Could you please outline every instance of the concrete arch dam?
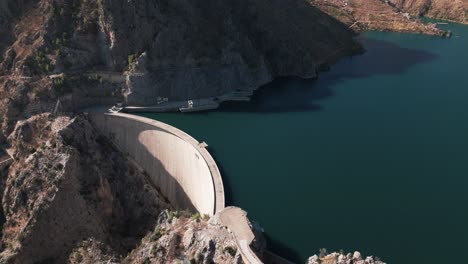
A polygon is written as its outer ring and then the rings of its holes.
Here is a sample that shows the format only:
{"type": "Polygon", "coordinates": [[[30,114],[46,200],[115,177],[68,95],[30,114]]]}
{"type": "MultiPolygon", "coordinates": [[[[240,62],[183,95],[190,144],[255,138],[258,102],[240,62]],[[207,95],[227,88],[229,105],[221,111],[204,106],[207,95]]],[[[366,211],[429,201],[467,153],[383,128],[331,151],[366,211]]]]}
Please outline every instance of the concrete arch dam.
{"type": "Polygon", "coordinates": [[[120,150],[136,162],[142,169],[146,171],[154,185],[160,188],[162,194],[166,196],[173,206],[179,209],[188,209],[195,210],[202,214],[207,214],[211,216],[225,208],[224,188],[219,170],[213,158],[206,149],[206,145],[199,142],[184,132],[167,124],[147,118],[126,114],[95,113],[90,115],[91,119],[101,133],[109,137],[120,150]]]}

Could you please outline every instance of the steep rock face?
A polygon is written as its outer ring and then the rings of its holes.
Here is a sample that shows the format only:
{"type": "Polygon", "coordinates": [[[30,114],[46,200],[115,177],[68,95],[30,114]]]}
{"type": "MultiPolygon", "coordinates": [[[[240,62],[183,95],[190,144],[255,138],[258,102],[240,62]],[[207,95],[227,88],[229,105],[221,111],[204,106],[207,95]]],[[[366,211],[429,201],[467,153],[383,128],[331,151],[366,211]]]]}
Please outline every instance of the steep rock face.
{"type": "Polygon", "coordinates": [[[468,23],[468,0],[389,0],[389,2],[404,12],[408,12],[416,16],[425,16],[429,17],[454,21],[464,23],[468,23]]]}
{"type": "Polygon", "coordinates": [[[322,63],[351,52],[358,47],[352,39],[352,32],[338,22],[322,13],[303,0],[284,1],[276,0],[272,1],[256,0],[230,1],[201,0],[191,1],[161,1],[133,1],[122,3],[118,1],[103,1],[103,10],[102,23],[109,45],[109,52],[113,70],[123,70],[132,57],[138,58],[144,53],[146,57],[137,75],[130,84],[127,99],[129,104],[154,105],[158,96],[166,97],[170,100],[181,100],[212,97],[237,90],[253,89],[270,81],[275,77],[292,75],[304,77],[314,77],[316,67],[322,63]]]}
{"type": "Polygon", "coordinates": [[[64,263],[74,247],[90,239],[106,245],[114,255],[124,254],[133,248],[142,237],[156,224],[157,215],[164,209],[171,207],[166,201],[147,180],[145,175],[140,172],[132,165],[103,137],[99,136],[82,115],[73,119],[65,117],[55,119],[47,115],[40,115],[19,123],[9,138],[13,148],[14,162],[9,170],[8,177],[5,182],[2,202],[5,219],[3,227],[2,247],[3,251],[0,255],[0,263],[64,263]]]}
{"type": "MultiPolygon", "coordinates": [[[[114,95],[125,94],[129,103],[141,105],[155,104],[158,97],[181,100],[212,97],[238,90],[252,90],[278,76],[316,77],[316,67],[323,63],[334,61],[341,56],[361,50],[360,46],[353,40],[353,32],[337,21],[312,6],[305,0],[280,1],[254,0],[231,1],[199,0],[185,0],[175,1],[111,0],[95,1],[85,0],[63,1],[41,0],[26,5],[25,11],[17,16],[15,30],[11,30],[12,39],[2,52],[3,58],[0,62],[0,85],[3,89],[0,99],[10,97],[19,92],[17,87],[23,83],[26,90],[22,94],[35,90],[53,94],[55,87],[50,81],[44,80],[46,75],[64,72],[71,76],[88,71],[105,70],[120,74],[126,70],[131,70],[126,84],[116,84],[114,95]],[[133,67],[135,62],[143,53],[145,58],[139,67],[133,67]],[[21,80],[20,76],[34,78],[21,80]]],[[[79,88],[86,91],[97,90],[90,86],[79,88]]],[[[66,91],[74,94],[77,87],[72,87],[66,91]]],[[[45,100],[34,97],[33,102],[45,100]]]]}

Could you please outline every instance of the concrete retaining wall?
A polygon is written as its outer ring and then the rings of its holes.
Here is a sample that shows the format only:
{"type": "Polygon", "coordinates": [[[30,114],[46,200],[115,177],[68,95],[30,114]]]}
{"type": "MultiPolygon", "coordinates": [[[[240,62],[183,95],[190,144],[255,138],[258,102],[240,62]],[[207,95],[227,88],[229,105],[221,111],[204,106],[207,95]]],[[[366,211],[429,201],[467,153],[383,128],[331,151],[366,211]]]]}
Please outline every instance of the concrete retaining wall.
{"type": "Polygon", "coordinates": [[[167,124],[150,119],[132,115],[118,113],[120,114],[89,114],[99,131],[109,137],[120,149],[123,153],[129,155],[140,167],[146,171],[153,182],[177,209],[194,209],[203,214],[213,215],[224,208],[225,204],[224,188],[219,170],[212,157],[202,144],[184,132],[167,124]]]}

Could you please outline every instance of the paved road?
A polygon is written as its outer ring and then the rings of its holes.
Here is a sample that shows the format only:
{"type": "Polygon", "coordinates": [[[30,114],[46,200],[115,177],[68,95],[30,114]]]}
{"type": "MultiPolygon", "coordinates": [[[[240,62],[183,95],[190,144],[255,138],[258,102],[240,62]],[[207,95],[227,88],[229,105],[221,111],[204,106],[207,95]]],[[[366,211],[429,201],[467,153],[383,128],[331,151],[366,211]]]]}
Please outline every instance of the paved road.
{"type": "Polygon", "coordinates": [[[255,238],[255,236],[250,228],[249,223],[247,217],[247,213],[240,208],[236,207],[228,207],[220,212],[220,217],[221,223],[227,227],[234,235],[236,239],[236,243],[239,250],[245,263],[250,264],[259,264],[263,263],[255,254],[250,247],[250,245],[255,238]]]}

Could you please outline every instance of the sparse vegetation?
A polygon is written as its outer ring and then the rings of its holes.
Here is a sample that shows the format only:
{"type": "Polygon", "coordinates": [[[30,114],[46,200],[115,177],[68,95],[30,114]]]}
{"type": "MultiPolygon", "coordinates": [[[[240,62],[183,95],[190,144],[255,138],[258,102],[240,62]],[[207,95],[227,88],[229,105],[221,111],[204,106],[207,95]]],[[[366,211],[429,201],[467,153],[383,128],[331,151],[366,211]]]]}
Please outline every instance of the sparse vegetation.
{"type": "Polygon", "coordinates": [[[203,263],[204,259],[204,255],[202,253],[198,253],[197,258],[198,262],[203,263]]]}
{"type": "Polygon", "coordinates": [[[172,221],[175,215],[174,216],[174,212],[170,211],[168,213],[168,222],[171,223],[172,223],[172,221]]]}
{"type": "Polygon", "coordinates": [[[13,250],[13,244],[9,242],[6,242],[6,246],[8,250],[13,250]]]}
{"type": "Polygon", "coordinates": [[[52,69],[52,67],[50,63],[50,60],[47,58],[45,53],[41,51],[39,51],[34,55],[33,60],[33,62],[35,70],[41,73],[47,73],[51,71],[52,69]]]}
{"type": "Polygon", "coordinates": [[[164,229],[160,228],[161,227],[156,227],[156,228],[152,234],[150,238],[151,241],[154,242],[159,240],[164,234],[164,229]]]}
{"type": "Polygon", "coordinates": [[[233,258],[237,253],[237,249],[236,249],[232,247],[228,246],[223,249],[223,254],[227,253],[231,255],[233,258]]]}
{"type": "Polygon", "coordinates": [[[198,212],[194,214],[193,214],[191,218],[197,222],[200,222],[201,217],[199,213],[198,212]]]}
{"type": "Polygon", "coordinates": [[[136,62],[137,56],[138,55],[132,54],[128,56],[128,63],[129,67],[136,62]]]}
{"type": "Polygon", "coordinates": [[[152,255],[155,256],[160,257],[165,255],[166,254],[166,250],[165,248],[160,246],[160,245],[155,244],[152,248],[151,251],[152,255]]]}
{"type": "Polygon", "coordinates": [[[66,75],[65,74],[61,74],[60,76],[54,79],[53,80],[53,86],[55,91],[59,96],[65,94],[68,90],[68,80],[66,75]]]}
{"type": "Polygon", "coordinates": [[[94,82],[99,82],[101,84],[103,83],[103,79],[102,76],[100,76],[96,74],[94,75],[92,75],[88,76],[88,80],[94,82]]]}
{"type": "Polygon", "coordinates": [[[74,260],[78,263],[81,263],[83,261],[83,257],[79,251],[75,251],[73,254],[73,256],[74,260]]]}
{"type": "Polygon", "coordinates": [[[202,220],[206,221],[210,218],[209,215],[205,214],[202,215],[202,220]]]}

